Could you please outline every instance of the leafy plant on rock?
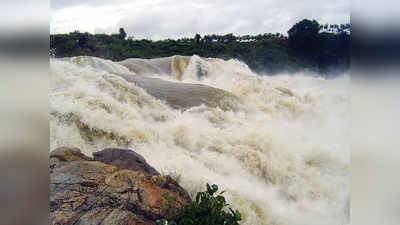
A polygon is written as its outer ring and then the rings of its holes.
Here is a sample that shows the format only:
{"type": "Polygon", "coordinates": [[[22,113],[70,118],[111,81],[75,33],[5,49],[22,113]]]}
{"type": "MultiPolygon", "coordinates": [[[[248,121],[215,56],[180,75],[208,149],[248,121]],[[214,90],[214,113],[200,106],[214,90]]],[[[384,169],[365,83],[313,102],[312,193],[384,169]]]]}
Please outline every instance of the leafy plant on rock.
{"type": "Polygon", "coordinates": [[[207,184],[207,190],[203,192],[198,192],[194,201],[180,209],[178,209],[177,213],[174,217],[169,220],[168,225],[239,225],[239,221],[241,221],[241,216],[240,212],[229,207],[223,195],[224,191],[217,194],[218,186],[214,184],[212,185],[207,184]]]}

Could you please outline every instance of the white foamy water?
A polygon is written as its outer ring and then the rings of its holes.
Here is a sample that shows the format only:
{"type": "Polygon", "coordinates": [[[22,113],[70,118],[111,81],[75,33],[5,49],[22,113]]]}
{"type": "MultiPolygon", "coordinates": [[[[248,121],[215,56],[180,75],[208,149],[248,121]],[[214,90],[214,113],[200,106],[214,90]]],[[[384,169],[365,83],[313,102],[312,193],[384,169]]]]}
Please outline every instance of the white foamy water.
{"type": "Polygon", "coordinates": [[[71,59],[51,59],[50,127],[51,131],[51,149],[63,146],[79,147],[87,156],[106,147],[117,147],[130,148],[144,156],[149,163],[162,173],[177,173],[182,175],[180,183],[191,195],[204,188],[205,183],[215,183],[228,192],[225,195],[233,208],[240,210],[243,219],[242,224],[287,225],[342,225],[348,223],[349,195],[349,150],[347,136],[348,110],[348,88],[349,78],[345,76],[330,80],[302,75],[261,76],[251,72],[245,64],[235,60],[205,59],[193,55],[184,62],[173,57],[146,62],[147,69],[135,68],[141,64],[136,61],[128,66],[96,58],[82,57],[71,59]],[[167,103],[150,95],[143,89],[133,83],[128,82],[118,75],[140,76],[139,71],[146,71],[145,75],[181,84],[186,83],[202,84],[230,92],[237,97],[239,103],[232,109],[201,105],[183,110],[170,107],[167,103]],[[170,62],[171,68],[165,69],[170,62]]]}

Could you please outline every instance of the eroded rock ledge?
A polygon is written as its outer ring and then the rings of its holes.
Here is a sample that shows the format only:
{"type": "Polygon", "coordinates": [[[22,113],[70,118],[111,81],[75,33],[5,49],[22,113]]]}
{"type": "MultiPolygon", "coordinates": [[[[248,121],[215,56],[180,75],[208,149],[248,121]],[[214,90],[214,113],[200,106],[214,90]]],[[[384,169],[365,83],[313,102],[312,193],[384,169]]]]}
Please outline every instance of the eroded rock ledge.
{"type": "Polygon", "coordinates": [[[133,151],[125,149],[107,149],[93,154],[94,158],[87,157],[81,153],[79,149],[63,147],[50,152],[50,216],[51,224],[100,225],[126,224],[131,225],[155,225],[158,219],[171,217],[174,212],[173,208],[179,208],[191,201],[188,194],[179,184],[169,177],[160,175],[154,168],[147,164],[144,158],[133,151]]]}

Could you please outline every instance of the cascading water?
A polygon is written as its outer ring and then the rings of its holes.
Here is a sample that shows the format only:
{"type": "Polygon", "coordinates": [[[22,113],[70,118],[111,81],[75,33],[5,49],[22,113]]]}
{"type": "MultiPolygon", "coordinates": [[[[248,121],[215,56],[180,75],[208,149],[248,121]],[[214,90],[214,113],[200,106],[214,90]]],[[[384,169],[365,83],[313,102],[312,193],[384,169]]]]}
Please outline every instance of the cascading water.
{"type": "Polygon", "coordinates": [[[118,63],[92,57],[80,57],[51,60],[50,126],[51,134],[51,149],[63,146],[78,147],[87,155],[107,147],[128,147],[144,156],[149,163],[162,173],[176,173],[181,175],[180,183],[191,195],[202,189],[206,183],[215,183],[227,191],[225,195],[233,208],[238,209],[242,214],[242,224],[287,225],[345,225],[349,219],[349,150],[347,137],[348,107],[348,77],[344,76],[329,80],[300,74],[296,75],[263,76],[252,73],[245,64],[235,60],[205,59],[197,56],[187,57],[176,56],[162,59],[142,60],[129,60],[118,63]],[[196,94],[201,104],[188,107],[171,106],[171,97],[166,90],[183,89],[182,96],[190,100],[191,94],[196,94]],[[157,89],[150,85],[145,86],[134,79],[152,79],[162,85],[157,89]],[[196,84],[197,89],[211,88],[216,92],[200,91],[196,92],[183,88],[188,84],[196,84]],[[210,104],[214,99],[209,94],[220,96],[216,104],[210,104]]]}

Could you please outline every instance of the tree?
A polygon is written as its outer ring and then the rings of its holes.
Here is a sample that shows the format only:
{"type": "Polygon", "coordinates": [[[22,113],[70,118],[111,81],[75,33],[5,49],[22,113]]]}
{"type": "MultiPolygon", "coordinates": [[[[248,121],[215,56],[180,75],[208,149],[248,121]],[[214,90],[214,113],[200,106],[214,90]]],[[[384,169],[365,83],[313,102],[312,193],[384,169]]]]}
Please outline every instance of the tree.
{"type": "Polygon", "coordinates": [[[228,34],[227,34],[223,36],[224,40],[224,42],[230,43],[236,41],[236,37],[231,33],[230,33],[228,34]]]}
{"type": "Polygon", "coordinates": [[[293,49],[297,51],[302,54],[308,55],[313,54],[318,47],[318,40],[320,28],[318,21],[305,19],[295,24],[288,32],[289,38],[289,46],[293,49]]]}
{"type": "Polygon", "coordinates": [[[198,43],[200,42],[201,38],[200,34],[196,34],[194,38],[195,39],[195,43],[199,44],[198,43]]]}
{"type": "Polygon", "coordinates": [[[127,36],[127,34],[123,28],[120,28],[119,31],[119,38],[120,40],[124,40],[127,36]]]}

